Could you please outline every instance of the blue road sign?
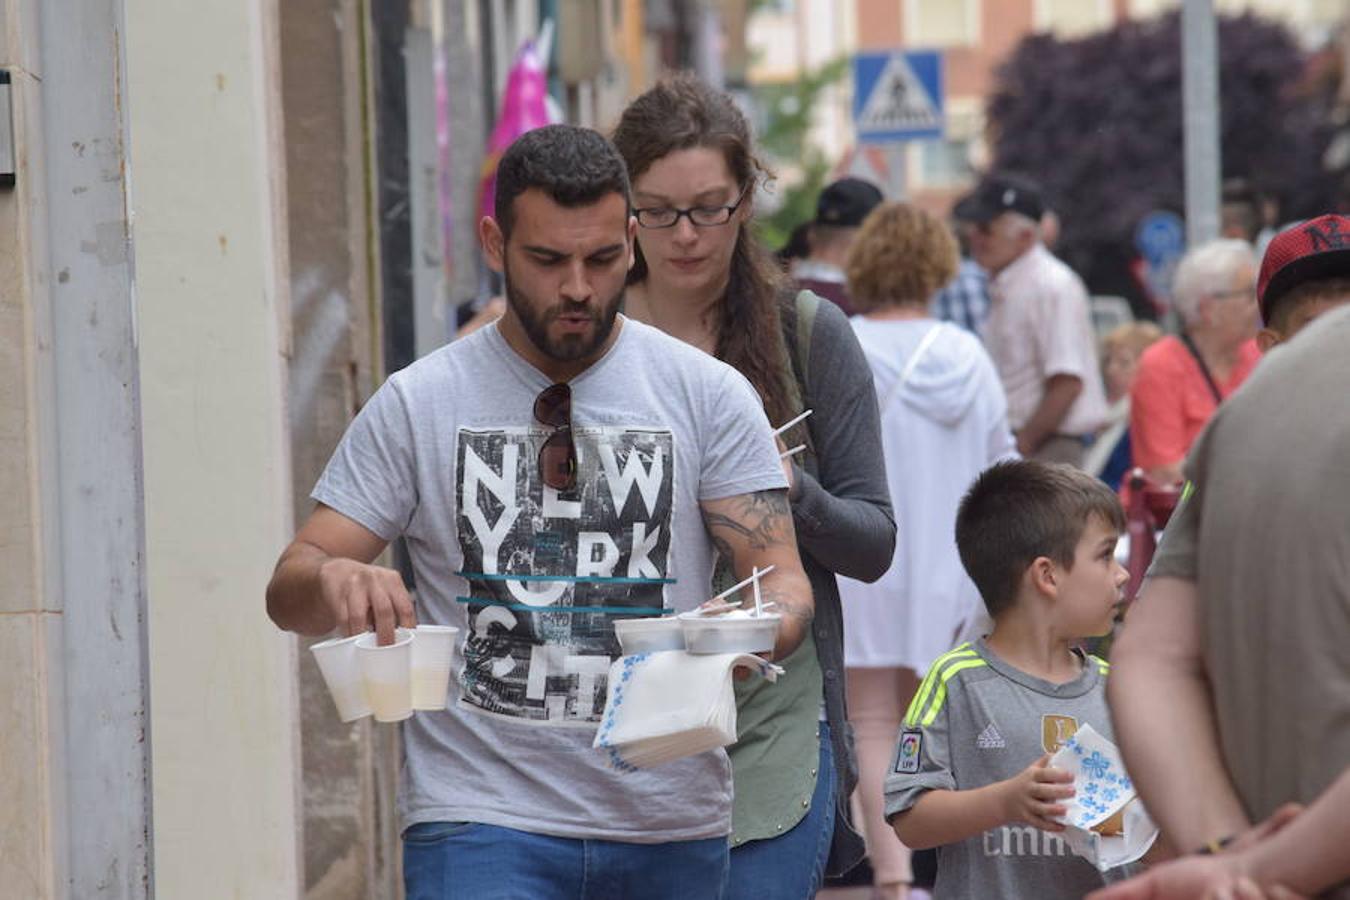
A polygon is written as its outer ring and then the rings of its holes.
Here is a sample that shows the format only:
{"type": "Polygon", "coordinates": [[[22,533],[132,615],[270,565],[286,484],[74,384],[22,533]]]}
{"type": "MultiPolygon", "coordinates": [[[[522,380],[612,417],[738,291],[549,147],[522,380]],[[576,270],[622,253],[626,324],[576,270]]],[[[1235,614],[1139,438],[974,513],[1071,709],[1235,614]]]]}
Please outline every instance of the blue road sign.
{"type": "Polygon", "coordinates": [[[1135,244],[1144,260],[1152,266],[1158,267],[1182,255],[1185,249],[1185,232],[1183,220],[1175,213],[1163,210],[1157,210],[1147,214],[1140,220],[1135,233],[1135,244]]]}
{"type": "Polygon", "coordinates": [[[854,58],[854,120],[858,139],[863,142],[881,143],[942,136],[944,131],[943,76],[941,54],[936,51],[893,51],[889,52],[857,54],[854,58]]]}

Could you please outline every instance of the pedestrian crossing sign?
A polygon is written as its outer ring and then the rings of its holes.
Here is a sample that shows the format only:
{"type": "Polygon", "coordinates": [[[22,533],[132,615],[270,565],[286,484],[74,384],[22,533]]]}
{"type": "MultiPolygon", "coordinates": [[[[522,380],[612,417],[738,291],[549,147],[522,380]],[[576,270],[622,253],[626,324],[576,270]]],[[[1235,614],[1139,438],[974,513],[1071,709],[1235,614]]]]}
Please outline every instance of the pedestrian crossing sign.
{"type": "Polygon", "coordinates": [[[922,138],[942,137],[944,131],[942,62],[940,53],[935,51],[890,51],[892,52],[859,54],[854,57],[854,119],[858,140],[865,142],[888,142],[922,138]]]}

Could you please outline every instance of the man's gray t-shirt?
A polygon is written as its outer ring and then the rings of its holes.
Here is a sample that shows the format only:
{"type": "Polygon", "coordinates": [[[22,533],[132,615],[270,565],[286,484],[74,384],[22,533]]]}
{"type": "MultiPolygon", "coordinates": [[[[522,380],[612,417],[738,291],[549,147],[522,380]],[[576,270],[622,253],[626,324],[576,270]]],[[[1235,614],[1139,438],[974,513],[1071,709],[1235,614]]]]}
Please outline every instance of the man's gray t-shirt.
{"type": "MultiPolygon", "coordinates": [[[[1325,313],[1292,340],[1269,353],[1235,395],[1223,403],[1193,446],[1185,466],[1191,485],[1169,522],[1148,574],[1196,581],[1205,670],[1211,687],[1224,762],[1251,821],[1262,821],[1285,802],[1311,803],[1339,777],[1350,761],[1350,507],[1350,407],[1344,399],[1350,373],[1350,308],[1325,313]]],[[[1350,900],[1350,882],[1328,894],[1350,900]]],[[[1151,602],[1146,589],[1139,602],[1151,602]]]]}
{"type": "Polygon", "coordinates": [[[605,703],[608,666],[620,653],[612,627],[616,616],[689,610],[709,597],[713,552],[698,503],[786,485],[760,400],[741,374],[697,349],[625,318],[615,343],[601,359],[571,381],[573,430],[579,458],[575,489],[559,493],[541,484],[536,456],[552,429],[533,420],[533,403],[551,381],[509,348],[495,324],[431,354],[389,378],[356,417],[314,490],[312,496],[388,540],[405,536],[416,580],[418,620],[461,628],[447,711],[415,714],[406,724],[400,806],[404,827],[424,821],[472,821],[567,837],[653,842],[717,837],[730,832],[730,766],[720,750],[639,772],[615,772],[591,745],[605,703]]]}
{"type": "MultiPolygon", "coordinates": [[[[1081,725],[1090,725],[1105,738],[1114,739],[1105,694],[1107,663],[1095,657],[1083,657],[1083,671],[1077,679],[1058,685],[1024,673],[995,656],[983,640],[960,645],[937,660],[929,670],[907,712],[885,784],[885,814],[887,819],[914,806],[928,790],[970,790],[1014,777],[1045,753],[1054,753],[1081,725]]],[[[1112,880],[1083,859],[1074,855],[1060,837],[1028,825],[1003,825],[957,843],[938,847],[937,900],[975,898],[1080,898],[1112,880]]]]}

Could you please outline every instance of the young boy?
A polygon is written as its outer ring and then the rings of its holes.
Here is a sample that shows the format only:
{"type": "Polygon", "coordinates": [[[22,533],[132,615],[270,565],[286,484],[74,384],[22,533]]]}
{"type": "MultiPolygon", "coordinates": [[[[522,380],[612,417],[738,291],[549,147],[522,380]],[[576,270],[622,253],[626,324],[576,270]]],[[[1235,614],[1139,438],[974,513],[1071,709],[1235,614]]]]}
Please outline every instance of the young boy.
{"type": "Polygon", "coordinates": [[[1109,632],[1128,576],[1113,554],[1125,517],[1116,496],[1102,483],[1071,466],[1026,460],[996,464],[979,477],[960,503],[955,534],[962,563],[979,590],[994,624],[988,637],[959,646],[934,662],[905,716],[892,769],[885,782],[886,814],[901,841],[912,848],[940,847],[935,898],[1079,898],[1105,883],[1102,873],[1072,853],[1056,833],[1073,789],[1071,773],[1048,766],[1049,756],[1083,724],[1113,739],[1105,695],[1106,662],[1077,650],[1077,641],[1109,632]]]}

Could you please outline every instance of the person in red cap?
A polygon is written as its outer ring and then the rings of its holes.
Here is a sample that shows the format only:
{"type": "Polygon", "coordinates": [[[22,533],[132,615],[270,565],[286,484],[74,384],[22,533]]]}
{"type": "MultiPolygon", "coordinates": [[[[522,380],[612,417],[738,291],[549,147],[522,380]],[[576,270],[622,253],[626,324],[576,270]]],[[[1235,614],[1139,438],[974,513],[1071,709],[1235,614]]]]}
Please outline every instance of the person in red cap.
{"type": "Polygon", "coordinates": [[[1258,292],[1263,327],[1257,336],[1257,342],[1263,354],[1290,339],[1316,318],[1331,309],[1350,301],[1350,271],[1346,270],[1344,255],[1350,243],[1350,216],[1326,215],[1285,230],[1271,240],[1263,260],[1258,281],[1258,292]]]}
{"type": "Polygon", "coordinates": [[[1279,233],[1268,247],[1258,280],[1258,300],[1265,325],[1263,345],[1290,342],[1266,357],[1240,391],[1222,405],[1198,440],[1185,464],[1190,483],[1163,536],[1142,592],[1113,648],[1108,694],[1121,750],[1145,803],[1174,847],[1183,852],[1208,850],[1219,855],[1212,866],[1190,861],[1160,868],[1143,883],[1102,895],[1111,898],[1216,896],[1208,890],[1233,890],[1238,877],[1249,877],[1271,896],[1279,883],[1301,893],[1350,900],[1350,804],[1328,801],[1350,792],[1350,655],[1350,578],[1345,576],[1350,543],[1350,406],[1343,400],[1350,372],[1350,310],[1326,310],[1350,303],[1350,217],[1323,216],[1279,233]],[[1253,822],[1282,817],[1283,804],[1317,802],[1307,813],[1316,827],[1296,821],[1288,830],[1305,834],[1299,841],[1250,827],[1253,822]]]}

